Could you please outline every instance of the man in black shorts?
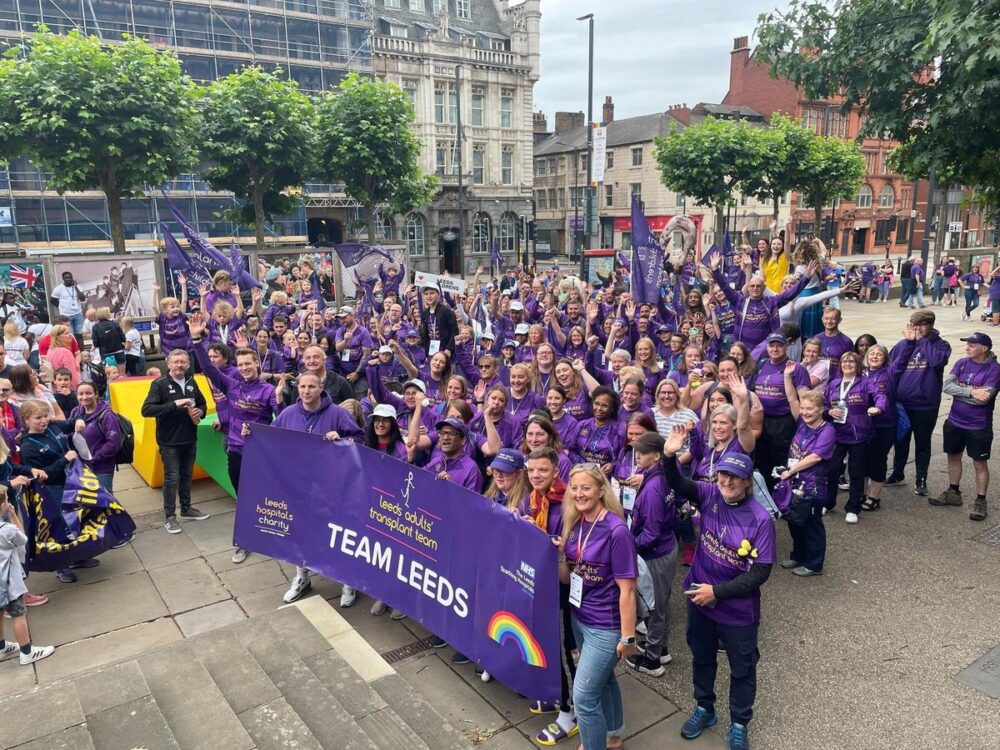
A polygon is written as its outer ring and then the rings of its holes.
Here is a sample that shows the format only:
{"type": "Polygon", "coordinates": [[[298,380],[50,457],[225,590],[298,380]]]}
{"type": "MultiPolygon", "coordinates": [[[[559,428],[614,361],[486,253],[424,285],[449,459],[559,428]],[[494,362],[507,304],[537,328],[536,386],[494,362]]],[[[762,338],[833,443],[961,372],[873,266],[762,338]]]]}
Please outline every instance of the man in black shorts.
{"type": "Polygon", "coordinates": [[[951,410],[943,429],[943,446],[948,458],[949,487],[940,496],[928,498],[932,505],[963,505],[963,500],[960,485],[963,471],[962,452],[966,452],[973,462],[977,496],[969,519],[982,522],[987,516],[987,492],[989,481],[988,461],[991,455],[993,410],[1000,381],[1000,365],[992,351],[992,341],[986,333],[977,332],[960,340],[966,343],[966,357],[956,362],[943,384],[943,392],[954,397],[951,410]]]}

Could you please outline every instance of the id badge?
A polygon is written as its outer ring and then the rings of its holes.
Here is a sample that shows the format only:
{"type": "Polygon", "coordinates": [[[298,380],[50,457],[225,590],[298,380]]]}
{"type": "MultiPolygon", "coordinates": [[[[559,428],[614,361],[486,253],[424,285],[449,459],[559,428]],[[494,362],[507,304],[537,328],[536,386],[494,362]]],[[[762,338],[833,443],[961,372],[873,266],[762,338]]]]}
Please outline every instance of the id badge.
{"type": "Polygon", "coordinates": [[[799,459],[793,459],[789,458],[787,466],[787,469],[791,471],[792,470],[796,467],[799,462],[799,459]]]}
{"type": "Polygon", "coordinates": [[[637,493],[636,489],[627,486],[622,488],[622,502],[624,510],[631,512],[633,509],[637,493]]]}
{"type": "Polygon", "coordinates": [[[349,348],[345,348],[341,353],[341,361],[346,362],[350,362],[351,353],[349,348]]]}
{"type": "Polygon", "coordinates": [[[431,356],[435,355],[440,349],[440,340],[430,340],[428,350],[428,355],[431,356]]]}
{"type": "Polygon", "coordinates": [[[579,608],[582,604],[583,584],[583,578],[575,572],[571,572],[570,577],[569,603],[575,607],[579,608]]]}
{"type": "Polygon", "coordinates": [[[973,284],[973,290],[978,292],[979,288],[980,285],[977,283],[975,284],[973,284]]]}

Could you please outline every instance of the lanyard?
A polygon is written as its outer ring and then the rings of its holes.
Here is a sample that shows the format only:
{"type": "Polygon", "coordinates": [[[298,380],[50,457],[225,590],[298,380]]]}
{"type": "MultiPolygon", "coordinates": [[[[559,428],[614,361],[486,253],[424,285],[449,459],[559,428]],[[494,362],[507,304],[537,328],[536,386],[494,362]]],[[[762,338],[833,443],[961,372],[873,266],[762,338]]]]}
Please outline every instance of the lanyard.
{"type": "Polygon", "coordinates": [[[526,394],[525,396],[520,399],[515,399],[512,394],[511,399],[512,406],[511,409],[511,415],[514,416],[520,409],[523,404],[530,394],[526,394]]]}
{"type": "MultiPolygon", "coordinates": [[[[592,434],[592,438],[588,439],[586,449],[592,453],[596,451],[600,441],[606,437],[609,432],[611,427],[611,423],[602,428],[597,426],[596,421],[594,423],[594,430],[592,434]]],[[[610,440],[609,442],[609,449],[610,447],[610,440]]]]}
{"type": "Polygon", "coordinates": [[[583,527],[585,520],[581,515],[580,526],[580,530],[581,546],[579,546],[577,563],[581,563],[584,562],[584,557],[585,549],[594,530],[598,524],[602,521],[608,511],[605,509],[593,523],[585,538],[583,536],[583,527]]]}
{"type": "Polygon", "coordinates": [[[849,381],[843,379],[839,385],[839,398],[842,402],[853,386],[855,382],[854,377],[849,381]]]}

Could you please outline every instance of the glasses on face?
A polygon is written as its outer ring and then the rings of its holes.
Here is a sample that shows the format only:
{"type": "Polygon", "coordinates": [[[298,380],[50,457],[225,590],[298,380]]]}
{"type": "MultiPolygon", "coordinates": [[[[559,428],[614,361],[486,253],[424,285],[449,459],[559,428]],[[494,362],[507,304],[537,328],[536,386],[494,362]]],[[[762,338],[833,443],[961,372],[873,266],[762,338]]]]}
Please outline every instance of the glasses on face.
{"type": "Polygon", "coordinates": [[[491,363],[480,363],[477,368],[481,370],[486,369],[491,369],[495,366],[491,363]]]}
{"type": "Polygon", "coordinates": [[[8,393],[12,390],[9,388],[0,388],[0,394],[7,393],[8,393]]]}

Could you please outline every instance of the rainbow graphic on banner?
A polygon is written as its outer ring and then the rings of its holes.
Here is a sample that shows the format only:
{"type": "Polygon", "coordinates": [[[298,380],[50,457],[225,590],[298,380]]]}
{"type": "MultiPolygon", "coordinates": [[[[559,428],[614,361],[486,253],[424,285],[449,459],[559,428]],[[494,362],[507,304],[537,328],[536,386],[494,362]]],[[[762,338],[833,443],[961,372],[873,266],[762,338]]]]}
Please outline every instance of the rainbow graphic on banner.
{"type": "Polygon", "coordinates": [[[508,611],[498,611],[490,619],[487,633],[492,640],[502,645],[509,641],[515,642],[520,650],[522,660],[530,666],[545,668],[547,664],[545,656],[537,640],[523,622],[515,615],[508,611]]]}

